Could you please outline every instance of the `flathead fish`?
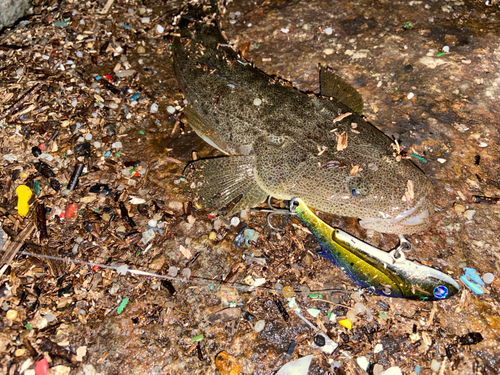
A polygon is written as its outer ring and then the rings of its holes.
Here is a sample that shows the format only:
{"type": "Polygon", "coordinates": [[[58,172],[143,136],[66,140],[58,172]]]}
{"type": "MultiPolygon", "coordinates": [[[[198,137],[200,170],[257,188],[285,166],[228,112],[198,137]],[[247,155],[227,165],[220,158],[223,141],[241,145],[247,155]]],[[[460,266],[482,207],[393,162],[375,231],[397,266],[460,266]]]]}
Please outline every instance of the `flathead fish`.
{"type": "Polygon", "coordinates": [[[307,206],[332,214],[360,218],[361,227],[387,233],[407,234],[423,230],[429,225],[434,208],[432,201],[432,185],[423,172],[410,161],[399,157],[394,142],[361,116],[363,104],[359,93],[340,78],[324,68],[320,69],[320,94],[316,95],[306,93],[294,88],[286,81],[267,75],[248,62],[226,42],[218,26],[216,9],[208,5],[204,7],[189,7],[181,15],[178,22],[180,37],[175,38],[173,51],[176,76],[187,103],[185,113],[191,126],[201,138],[228,156],[196,161],[191,165],[201,184],[201,194],[205,207],[218,210],[233,201],[238,201],[229,214],[258,205],[270,196],[280,199],[300,198],[307,206]]]}

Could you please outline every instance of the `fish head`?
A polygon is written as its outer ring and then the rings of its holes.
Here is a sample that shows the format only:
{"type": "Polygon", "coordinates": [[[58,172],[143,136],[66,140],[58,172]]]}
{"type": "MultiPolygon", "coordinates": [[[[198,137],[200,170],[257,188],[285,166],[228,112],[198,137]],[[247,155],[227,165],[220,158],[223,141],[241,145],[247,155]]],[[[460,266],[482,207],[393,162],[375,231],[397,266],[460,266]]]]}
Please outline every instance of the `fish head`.
{"type": "Polygon", "coordinates": [[[334,162],[326,160],[315,164],[310,163],[297,175],[294,190],[291,194],[304,200],[305,204],[318,210],[338,215],[359,218],[361,227],[384,233],[409,234],[421,231],[429,226],[434,210],[432,184],[422,171],[409,160],[397,160],[392,155],[378,158],[350,155],[348,159],[338,159],[334,162]]]}

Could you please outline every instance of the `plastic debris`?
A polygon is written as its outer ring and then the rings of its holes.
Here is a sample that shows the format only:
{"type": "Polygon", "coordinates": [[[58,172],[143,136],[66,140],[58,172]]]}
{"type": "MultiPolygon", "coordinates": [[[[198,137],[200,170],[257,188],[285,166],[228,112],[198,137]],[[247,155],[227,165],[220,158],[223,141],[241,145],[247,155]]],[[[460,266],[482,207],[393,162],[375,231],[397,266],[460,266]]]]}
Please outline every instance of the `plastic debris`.
{"type": "Polygon", "coordinates": [[[465,285],[469,287],[470,290],[476,294],[484,294],[484,291],[482,287],[486,287],[483,281],[479,275],[477,273],[475,269],[467,267],[463,267],[464,275],[460,276],[460,280],[464,282],[465,285]]]}
{"type": "Polygon", "coordinates": [[[78,163],[75,167],[75,168],[68,184],[68,190],[72,191],[77,187],[79,180],[81,174],[84,168],[84,164],[82,163],[78,163]]]}
{"type": "Polygon", "coordinates": [[[225,351],[221,351],[223,352],[218,353],[215,360],[216,367],[220,374],[221,375],[239,375],[242,371],[242,367],[234,356],[230,354],[225,351]]]}
{"type": "Polygon", "coordinates": [[[28,203],[32,195],[32,191],[31,190],[28,186],[24,185],[19,185],[16,189],[16,193],[18,197],[18,214],[21,216],[25,216],[28,214],[29,210],[29,203],[28,203]]]}
{"type": "Polygon", "coordinates": [[[177,292],[176,291],[173,285],[170,281],[165,279],[161,281],[161,285],[163,285],[169,292],[172,296],[175,296],[177,292]]]}
{"type": "Polygon", "coordinates": [[[289,298],[293,297],[295,293],[292,287],[290,286],[286,286],[282,288],[282,293],[285,298],[289,298]]]}
{"type": "Polygon", "coordinates": [[[494,281],[495,277],[494,274],[490,273],[486,273],[482,276],[482,280],[483,280],[485,284],[490,284],[494,281]]]}
{"type": "Polygon", "coordinates": [[[338,344],[323,333],[319,332],[314,338],[314,343],[313,347],[315,346],[321,350],[323,352],[327,354],[332,354],[338,346],[338,344]]]}
{"type": "Polygon", "coordinates": [[[286,363],[275,375],[307,375],[312,359],[312,355],[308,355],[299,359],[298,360],[286,363]]]}
{"type": "Polygon", "coordinates": [[[254,322],[256,318],[255,317],[254,315],[249,312],[245,311],[242,316],[244,319],[250,322],[254,322]]]}
{"type": "Polygon", "coordinates": [[[191,337],[191,341],[194,343],[195,342],[202,341],[204,339],[204,335],[203,334],[199,334],[193,337],[191,337]]]}
{"type": "Polygon", "coordinates": [[[309,308],[308,310],[307,308],[307,312],[312,316],[315,318],[321,313],[321,311],[317,309],[313,308],[309,308]]]}
{"type": "Polygon", "coordinates": [[[365,371],[367,371],[370,363],[366,357],[365,356],[361,356],[356,358],[356,362],[360,368],[364,370],[365,371]]]}
{"type": "Polygon", "coordinates": [[[118,307],[117,310],[117,314],[121,314],[123,311],[123,310],[127,304],[128,304],[129,300],[126,296],[121,302],[118,307]]]}
{"type": "Polygon", "coordinates": [[[47,372],[49,368],[49,366],[48,362],[46,358],[42,358],[41,360],[36,363],[35,368],[35,375],[45,375],[47,372]]]}
{"type": "Polygon", "coordinates": [[[292,356],[296,346],[296,342],[293,340],[292,340],[289,345],[287,351],[285,357],[288,362],[290,360],[292,356]]]}
{"type": "Polygon", "coordinates": [[[352,330],[352,325],[351,321],[350,321],[347,319],[342,319],[344,320],[340,320],[338,323],[346,328],[350,330],[351,328],[352,330]]]}
{"type": "Polygon", "coordinates": [[[325,345],[326,341],[324,336],[320,334],[319,334],[314,337],[314,342],[317,346],[322,347],[325,345]]]}
{"type": "Polygon", "coordinates": [[[276,305],[277,306],[279,311],[283,318],[286,322],[289,320],[289,315],[283,305],[280,300],[275,299],[274,301],[276,305]]]}
{"type": "Polygon", "coordinates": [[[256,243],[259,237],[259,233],[257,232],[253,229],[245,228],[244,230],[245,240],[245,245],[248,247],[250,247],[252,242],[256,243]]]}
{"type": "Polygon", "coordinates": [[[65,217],[68,218],[72,218],[75,213],[77,210],[77,204],[75,203],[71,203],[66,206],[65,213],[65,217]]]}

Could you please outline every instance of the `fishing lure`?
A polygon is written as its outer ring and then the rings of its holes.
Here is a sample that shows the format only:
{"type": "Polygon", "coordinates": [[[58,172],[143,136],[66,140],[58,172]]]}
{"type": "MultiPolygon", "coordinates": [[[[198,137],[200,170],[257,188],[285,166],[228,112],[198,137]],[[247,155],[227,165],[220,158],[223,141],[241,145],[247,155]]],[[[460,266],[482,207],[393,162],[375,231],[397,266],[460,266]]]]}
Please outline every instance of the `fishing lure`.
{"type": "Polygon", "coordinates": [[[290,208],[314,235],[321,245],[322,251],[317,254],[341,268],[352,280],[362,288],[368,288],[378,295],[390,297],[432,301],[446,299],[456,294],[460,289],[458,283],[452,278],[446,274],[433,268],[415,263],[406,259],[402,251],[396,249],[390,252],[385,252],[362,241],[337,228],[332,228],[320,219],[299,199],[295,198],[291,201],[290,208]]]}

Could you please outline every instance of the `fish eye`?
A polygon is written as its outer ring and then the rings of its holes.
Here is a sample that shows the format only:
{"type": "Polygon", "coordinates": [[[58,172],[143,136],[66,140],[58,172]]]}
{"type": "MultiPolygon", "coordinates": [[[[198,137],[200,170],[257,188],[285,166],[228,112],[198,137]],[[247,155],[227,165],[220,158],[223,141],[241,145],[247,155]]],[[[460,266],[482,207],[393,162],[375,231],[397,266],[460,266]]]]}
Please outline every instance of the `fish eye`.
{"type": "Polygon", "coordinates": [[[363,179],[359,178],[352,178],[348,183],[348,189],[352,196],[357,197],[364,197],[368,195],[370,189],[369,188],[369,184],[364,181],[363,179]]]}

